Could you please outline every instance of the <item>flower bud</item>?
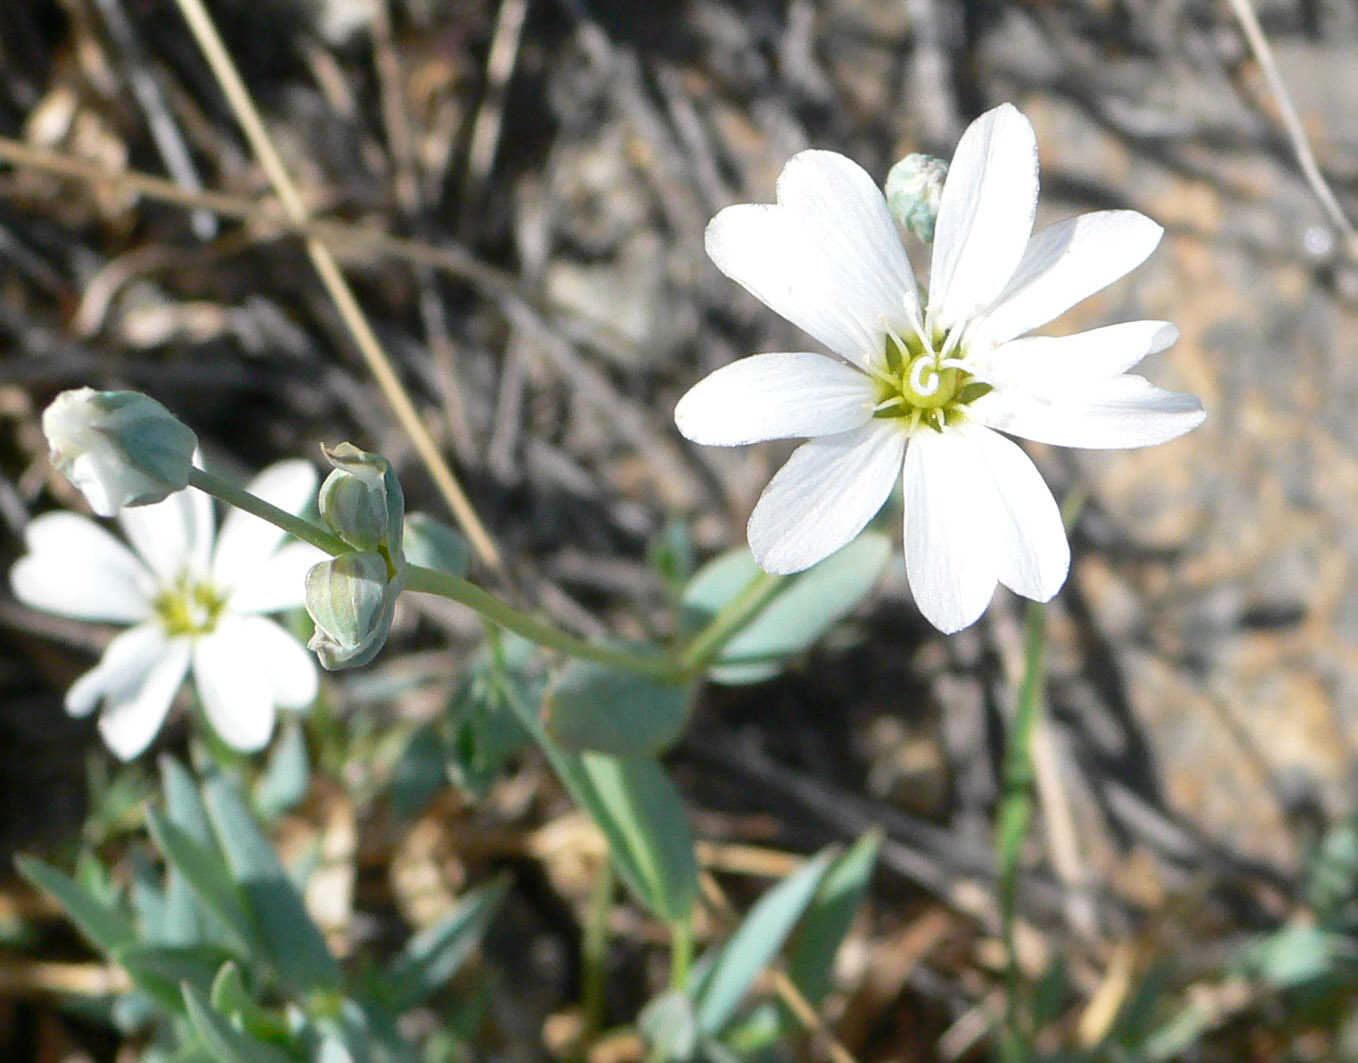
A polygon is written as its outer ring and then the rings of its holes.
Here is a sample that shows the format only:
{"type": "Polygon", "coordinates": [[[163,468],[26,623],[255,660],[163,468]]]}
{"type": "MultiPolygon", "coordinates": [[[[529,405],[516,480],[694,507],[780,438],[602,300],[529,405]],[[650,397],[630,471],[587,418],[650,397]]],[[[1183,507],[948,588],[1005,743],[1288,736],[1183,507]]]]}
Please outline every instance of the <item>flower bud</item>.
{"type": "Polygon", "coordinates": [[[459,577],[465,576],[470,562],[470,551],[467,542],[457,531],[432,516],[422,513],[414,513],[406,519],[404,530],[404,550],[407,563],[441,571],[459,577]]]}
{"type": "Polygon", "coordinates": [[[137,392],[98,392],[88,387],[61,393],[42,414],[42,428],[50,446],[52,464],[79,489],[99,516],[114,516],[122,507],[154,504],[187,486],[197,439],[195,433],[155,400],[137,392]]]}
{"type": "Polygon", "coordinates": [[[396,601],[404,584],[404,574],[393,571],[382,554],[374,552],[354,552],[322,562],[309,569],[306,578],[306,607],[315,625],[315,633],[308,643],[325,669],[330,670],[361,666],[372,660],[383,646],[389,633],[396,601]]]}
{"type": "Polygon", "coordinates": [[[398,569],[403,562],[402,547],[404,500],[400,484],[386,459],[344,442],[333,448],[321,447],[334,469],[321,486],[318,503],[321,515],[336,535],[360,551],[385,551],[398,569]]]}
{"type": "Polygon", "coordinates": [[[898,161],[889,171],[885,187],[886,198],[892,214],[899,223],[926,243],[932,242],[944,183],[949,167],[945,161],[925,154],[913,153],[898,161]]]}

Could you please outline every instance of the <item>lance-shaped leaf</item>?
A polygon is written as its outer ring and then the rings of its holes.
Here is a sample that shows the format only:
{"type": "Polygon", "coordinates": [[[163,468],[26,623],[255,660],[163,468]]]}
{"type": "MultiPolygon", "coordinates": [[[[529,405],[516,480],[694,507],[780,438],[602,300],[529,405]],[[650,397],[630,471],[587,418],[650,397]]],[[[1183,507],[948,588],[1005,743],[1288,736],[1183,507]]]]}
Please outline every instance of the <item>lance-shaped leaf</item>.
{"type": "Polygon", "coordinates": [[[217,1063],[301,1063],[296,1057],[268,1044],[263,1043],[239,1030],[224,1016],[214,1010],[202,993],[189,984],[185,984],[182,989],[188,1015],[195,1034],[217,1063]]]}
{"type": "MultiPolygon", "coordinates": [[[[760,682],[778,673],[790,657],[805,651],[857,606],[876,583],[892,552],[887,537],[867,532],[831,556],[799,575],[788,579],[772,599],[725,647],[708,676],[715,682],[736,685],[760,682]]],[[[684,591],[684,604],[696,623],[704,622],[717,614],[762,573],[749,549],[740,548],[717,557],[699,569],[684,591]]]]}
{"type": "Polygon", "coordinates": [[[259,929],[249,911],[245,896],[218,849],[201,843],[162,813],[148,809],[147,822],[149,831],[171,868],[180,875],[202,907],[219,921],[232,944],[245,955],[263,956],[263,940],[259,929]]]}
{"type": "Polygon", "coordinates": [[[697,1018],[700,1031],[708,1036],[718,1034],[731,1019],[744,996],[761,972],[767,968],[811,903],[833,859],[833,851],[824,851],[763,896],[729,940],[703,961],[704,972],[692,989],[697,1005],[697,1018]]]}
{"type": "Polygon", "coordinates": [[[35,858],[19,857],[16,863],[21,874],[33,884],[54,898],[85,936],[102,952],[110,956],[137,941],[137,933],[130,920],[111,904],[93,894],[61,871],[35,858]]]}
{"type": "Polygon", "coordinates": [[[234,878],[243,893],[273,965],[285,987],[301,994],[337,987],[341,976],[322,934],[308,914],[302,900],[238,790],[225,777],[210,778],[204,790],[205,802],[218,839],[234,878]]]}

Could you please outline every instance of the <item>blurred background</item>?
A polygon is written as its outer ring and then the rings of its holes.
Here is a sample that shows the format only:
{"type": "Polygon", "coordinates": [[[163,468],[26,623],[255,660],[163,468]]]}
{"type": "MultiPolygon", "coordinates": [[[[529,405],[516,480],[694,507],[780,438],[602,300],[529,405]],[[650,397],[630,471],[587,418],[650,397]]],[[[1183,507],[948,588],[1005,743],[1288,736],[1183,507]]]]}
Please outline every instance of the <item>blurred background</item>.
{"type": "MultiPolygon", "coordinates": [[[[1038,742],[1042,797],[1022,900],[1028,968],[1052,984],[1045,1052],[1068,1059],[1137,1012],[1113,1059],[1358,1060],[1358,937],[1349,934],[1358,858],[1358,266],[1298,171],[1278,110],[1228,3],[1203,0],[768,0],[213,0],[209,6],[311,211],[341,224],[327,235],[403,382],[502,550],[517,593],[581,635],[642,633],[664,623],[665,586],[652,560],[662,541],[699,560],[740,543],[750,507],[790,447],[698,449],[673,429],[674,401],[701,376],[747,352],[804,349],[809,341],[716,272],[702,251],[703,226],[725,204],[769,200],[785,159],[808,145],[848,153],[879,179],[908,151],[949,155],[964,124],[997,102],[1014,101],[1036,125],[1041,156],[1040,225],[1092,208],[1134,207],[1168,229],[1149,264],[1056,322],[1057,333],[1137,317],[1174,320],[1183,338],[1142,368],[1154,382],[1201,395],[1210,419],[1186,439],[1125,455],[1030,449],[1059,495],[1083,492],[1070,582],[1051,608],[1049,715],[1038,742]],[[1324,875],[1342,927],[1320,953],[1299,951],[1295,930],[1324,920],[1315,884],[1324,875]]],[[[197,430],[210,460],[238,475],[346,438],[391,458],[413,509],[447,512],[327,299],[172,0],[7,0],[0,12],[0,567],[10,567],[33,515],[80,501],[48,465],[36,416],[59,389],[85,384],[147,390],[197,430]]],[[[1021,607],[1003,592],[977,627],[945,639],[914,612],[899,557],[866,605],[791,672],[759,686],[708,690],[670,765],[712,850],[778,857],[883,826],[886,839],[873,893],[842,960],[829,1020],[860,1061],[984,1059],[985,1007],[998,983],[990,834],[1004,731],[1021,668],[1021,607]]],[[[444,714],[481,634],[472,615],[403,604],[392,643],[371,669],[334,678],[307,732],[323,769],[285,831],[324,843],[349,883],[331,920],[352,949],[374,948],[490,867],[511,867],[516,885],[481,961],[506,983],[487,1010],[484,1059],[553,1059],[574,997],[587,832],[535,757],[512,755],[484,779],[405,804],[393,782],[410,764],[408,739],[444,714]]],[[[0,592],[0,1059],[130,1061],[137,1052],[73,1004],[112,977],[8,867],[14,852],[70,853],[82,842],[114,855],[134,828],[153,764],[115,767],[90,722],[68,719],[60,699],[110,633],[28,610],[0,592]]],[[[1358,5],[1342,0],[1260,0],[1256,10],[1321,164],[1351,216],[1358,201],[1358,5]]],[[[614,1021],[631,1018],[654,967],[646,925],[620,924],[615,996],[614,1021]]],[[[764,882],[726,866],[738,901],[764,882]]]]}

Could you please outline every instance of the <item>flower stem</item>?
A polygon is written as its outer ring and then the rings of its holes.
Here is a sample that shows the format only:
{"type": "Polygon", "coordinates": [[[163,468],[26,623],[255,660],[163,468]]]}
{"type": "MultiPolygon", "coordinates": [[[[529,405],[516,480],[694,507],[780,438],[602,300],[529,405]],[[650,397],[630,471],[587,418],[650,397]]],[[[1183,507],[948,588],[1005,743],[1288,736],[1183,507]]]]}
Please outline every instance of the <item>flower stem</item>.
{"type": "Polygon", "coordinates": [[[579,1044],[579,1059],[587,1059],[589,1048],[601,1029],[604,1017],[609,939],[609,917],[611,913],[615,880],[611,856],[605,853],[596,871],[590,894],[582,948],[582,996],[581,1000],[582,1028],[579,1044]]]}
{"type": "Polygon", "coordinates": [[[1006,954],[1006,1008],[997,1051],[1002,1063],[1027,1063],[1031,1058],[1031,1034],[1021,1008],[1022,974],[1018,956],[1016,927],[1017,889],[1022,853],[1033,815],[1035,775],[1032,754],[1032,738],[1042,705],[1045,682],[1045,605],[1034,601],[1028,607],[1025,629],[1025,676],[1006,745],[1002,773],[1002,793],[997,817],[996,840],[997,869],[1002,938],[1006,954]]]}
{"type": "Polygon", "coordinates": [[[513,608],[490,593],[467,580],[442,571],[411,565],[406,568],[406,590],[435,594],[470,607],[487,620],[543,646],[576,658],[584,659],[665,681],[679,681],[682,677],[681,669],[670,657],[659,653],[639,653],[589,642],[565,632],[529,614],[513,608]]]}
{"type": "Polygon", "coordinates": [[[354,549],[340,539],[316,525],[284,510],[233,484],[199,468],[190,469],[188,484],[228,504],[258,517],[334,556],[350,552],[354,549]]]}
{"type": "Polygon", "coordinates": [[[694,928],[691,914],[690,917],[671,924],[670,989],[682,993],[687,986],[692,965],[694,946],[694,928]]]}
{"type": "Polygon", "coordinates": [[[699,633],[685,646],[680,662],[684,674],[690,677],[698,677],[714,663],[724,647],[763,609],[782,586],[784,577],[761,572],[734,598],[725,605],[699,633]]]}

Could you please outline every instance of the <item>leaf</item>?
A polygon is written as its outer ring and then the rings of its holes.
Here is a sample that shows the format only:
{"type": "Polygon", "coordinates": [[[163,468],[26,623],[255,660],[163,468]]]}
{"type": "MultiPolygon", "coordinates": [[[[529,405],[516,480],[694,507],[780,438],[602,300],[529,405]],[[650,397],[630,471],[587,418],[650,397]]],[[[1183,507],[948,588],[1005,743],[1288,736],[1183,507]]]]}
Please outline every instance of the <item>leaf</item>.
{"type": "Polygon", "coordinates": [[[729,940],[721,947],[694,991],[699,1028],[703,1034],[715,1035],[725,1027],[751,985],[773,959],[813,899],[830,866],[833,853],[827,850],[817,856],[762,897],[729,940]]]}
{"type": "Polygon", "coordinates": [[[264,818],[271,820],[297,806],[305,799],[310,787],[310,768],[305,738],[300,724],[295,719],[286,724],[280,739],[271,752],[264,772],[255,789],[255,804],[264,818]]]}
{"type": "Polygon", "coordinates": [[[697,895],[697,867],[691,832],[680,798],[657,761],[642,759],[622,760],[598,753],[568,754],[547,734],[529,703],[507,687],[504,698],[526,731],[533,737],[576,802],[587,812],[606,837],[615,868],[636,899],[661,918],[674,923],[689,918],[697,895]]]}
{"type": "Polygon", "coordinates": [[[186,982],[202,990],[209,988],[217,970],[228,957],[221,949],[207,947],[172,947],[137,944],[120,950],[114,958],[129,974],[138,988],[164,1007],[179,1013],[184,1007],[180,986],[186,982]]]}
{"type": "MultiPolygon", "coordinates": [[[[736,685],[760,682],[780,672],[787,658],[805,651],[852,610],[872,590],[891,555],[891,543],[884,535],[868,532],[802,574],[788,580],[767,605],[726,646],[708,678],[717,683],[736,685]]],[[[746,547],[715,557],[698,571],[684,592],[684,604],[701,624],[713,617],[760,575],[761,570],[746,547]]]]}
{"type": "Polygon", "coordinates": [[[301,898],[235,786],[223,776],[209,779],[204,790],[205,803],[223,853],[254,917],[269,956],[282,982],[292,991],[305,994],[320,989],[337,988],[341,975],[321,933],[307,912],[301,898]]]}
{"type": "Polygon", "coordinates": [[[687,994],[679,990],[670,990],[654,998],[643,1008],[638,1017],[637,1028],[654,1053],[651,1057],[673,1063],[686,1063],[693,1058],[698,1042],[698,1029],[693,1002],[687,994]]]}
{"type": "Polygon", "coordinates": [[[881,831],[872,831],[860,838],[852,847],[833,862],[820,884],[797,934],[787,961],[787,975],[813,1008],[819,1007],[829,990],[835,957],[849,929],[855,914],[867,890],[882,838],[881,831]]]}
{"type": "Polygon", "coordinates": [[[209,1002],[215,1011],[230,1018],[236,1026],[257,1040],[278,1045],[287,1044],[288,1027],[283,1019],[257,1004],[246,988],[238,964],[229,961],[221,964],[210,982],[209,1002]]]}
{"type": "Polygon", "coordinates": [[[163,814],[153,810],[147,810],[147,825],[152,837],[172,869],[180,874],[200,904],[218,920],[236,946],[247,955],[262,955],[262,942],[260,932],[248,910],[243,892],[236,884],[230,868],[217,850],[202,844],[163,814]]]}
{"type": "Polygon", "coordinates": [[[164,754],[158,762],[162,778],[162,787],[168,820],[201,846],[211,847],[214,841],[207,813],[196,781],[190,772],[175,758],[164,754]]]}
{"type": "Polygon", "coordinates": [[[1316,980],[1332,972],[1341,959],[1342,939],[1332,932],[1316,926],[1293,925],[1283,927],[1249,946],[1239,957],[1238,964],[1246,973],[1281,989],[1292,989],[1316,980]]]}
{"type": "Polygon", "coordinates": [[[19,872],[30,882],[54,898],[85,936],[102,952],[110,956],[135,942],[138,936],[130,920],[108,903],[100,899],[59,870],[35,858],[19,857],[16,861],[19,872]]]}
{"type": "Polygon", "coordinates": [[[465,576],[470,563],[470,549],[465,539],[450,526],[425,513],[414,513],[405,518],[403,548],[408,564],[434,569],[459,577],[465,576]]]}
{"type": "Polygon", "coordinates": [[[660,764],[653,760],[615,758],[600,753],[585,753],[573,758],[576,785],[567,784],[607,837],[620,877],[655,914],[672,923],[689,919],[696,899],[698,872],[691,832],[681,800],[660,764]]]}
{"type": "Polygon", "coordinates": [[[501,903],[508,888],[508,878],[499,877],[470,891],[448,915],[412,938],[389,970],[384,986],[392,1012],[399,1014],[416,1005],[451,978],[463,964],[472,950],[480,941],[501,903]]]}
{"type": "Polygon", "coordinates": [[[200,991],[186,983],[182,987],[185,1004],[194,1031],[203,1045],[218,1063],[298,1063],[296,1057],[255,1039],[238,1030],[223,1016],[214,1010],[200,991]]]}
{"type": "Polygon", "coordinates": [[[612,668],[596,662],[575,660],[566,665],[549,690],[544,701],[544,726],[548,734],[568,752],[596,751],[620,757],[654,757],[678,739],[687,720],[691,701],[691,688],[612,668]]]}

